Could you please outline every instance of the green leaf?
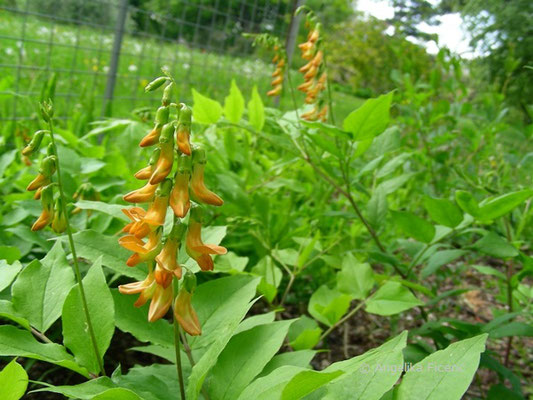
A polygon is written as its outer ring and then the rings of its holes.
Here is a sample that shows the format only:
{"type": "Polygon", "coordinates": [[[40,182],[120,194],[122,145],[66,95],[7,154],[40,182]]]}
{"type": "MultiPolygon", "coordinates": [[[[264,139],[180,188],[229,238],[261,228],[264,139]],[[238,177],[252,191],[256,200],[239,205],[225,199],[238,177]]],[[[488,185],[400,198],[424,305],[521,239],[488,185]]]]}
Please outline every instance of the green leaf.
{"type": "Polygon", "coordinates": [[[481,252],[497,258],[509,258],[516,257],[519,253],[517,249],[500,236],[493,232],[490,232],[474,244],[474,248],[481,252]]]}
{"type": "Polygon", "coordinates": [[[37,341],[29,331],[18,329],[11,325],[2,325],[0,328],[0,356],[15,356],[26,357],[48,362],[70,369],[87,377],[89,377],[87,370],[76,363],[71,355],[66,350],[63,346],[52,343],[42,343],[37,341]]]}
{"type": "Polygon", "coordinates": [[[361,141],[371,139],[380,134],[385,130],[389,122],[389,112],[393,95],[393,91],[385,95],[382,95],[375,99],[370,99],[357,109],[349,114],[344,121],[343,126],[344,130],[352,133],[353,139],[361,141]]]}
{"type": "Polygon", "coordinates": [[[351,399],[377,400],[395,384],[402,373],[403,365],[403,353],[407,340],[407,330],[384,344],[361,355],[348,360],[335,363],[328,367],[325,371],[330,372],[342,370],[345,374],[336,379],[317,392],[315,398],[324,400],[351,399]]]}
{"type": "Polygon", "coordinates": [[[370,224],[376,229],[378,229],[385,223],[388,209],[388,205],[387,200],[386,193],[382,186],[378,186],[373,192],[371,197],[367,204],[367,218],[370,224]]]}
{"type": "Polygon", "coordinates": [[[375,283],[371,266],[367,263],[360,263],[350,254],[343,259],[341,271],[337,273],[337,288],[342,292],[350,295],[354,299],[362,299],[366,298],[375,283]]]}
{"type": "Polygon", "coordinates": [[[4,261],[5,260],[9,264],[15,263],[13,262],[21,258],[21,254],[20,250],[16,247],[10,246],[0,246],[0,262],[4,261]]]}
{"type": "Polygon", "coordinates": [[[28,383],[28,376],[24,368],[13,359],[10,363],[6,365],[0,373],[0,398],[3,400],[18,400],[25,394],[28,383]]]}
{"type": "Polygon", "coordinates": [[[144,400],[136,394],[130,390],[122,388],[113,388],[108,390],[92,398],[92,400],[144,400]]]}
{"type": "Polygon", "coordinates": [[[406,173],[382,182],[379,185],[377,189],[383,190],[386,195],[393,193],[401,187],[417,173],[414,172],[412,173],[406,173]]]}
{"type": "Polygon", "coordinates": [[[382,178],[392,173],[399,167],[403,165],[407,159],[411,157],[411,153],[402,153],[400,154],[389,161],[377,172],[376,177],[377,179],[382,178]]]}
{"type": "Polygon", "coordinates": [[[265,376],[269,374],[280,367],[289,365],[304,368],[310,368],[310,363],[318,351],[313,350],[305,349],[307,350],[302,350],[283,353],[277,355],[272,358],[267,364],[259,376],[265,376]]]}
{"type": "Polygon", "coordinates": [[[370,313],[387,316],[396,314],[417,306],[425,304],[416,298],[410,291],[401,284],[397,282],[390,281],[381,286],[377,291],[366,303],[366,311],[370,313]]]}
{"type": "Polygon", "coordinates": [[[61,394],[69,398],[73,398],[85,400],[92,400],[95,396],[117,386],[107,377],[100,377],[77,385],[46,386],[46,387],[32,391],[36,393],[43,392],[49,392],[61,394]]]}
{"type": "Polygon", "coordinates": [[[290,346],[295,350],[313,349],[319,341],[322,331],[322,330],[318,325],[316,321],[304,315],[303,315],[293,323],[289,329],[288,338],[290,346]]]}
{"type": "Polygon", "coordinates": [[[14,310],[13,306],[11,301],[5,300],[0,300],[0,317],[8,319],[18,324],[28,330],[31,330],[31,327],[28,321],[22,316],[14,310]]]}
{"type": "Polygon", "coordinates": [[[434,273],[440,267],[453,261],[467,253],[466,251],[457,249],[453,249],[447,250],[438,251],[429,258],[428,263],[421,271],[421,277],[425,278],[434,273]]]}
{"type": "Polygon", "coordinates": [[[248,400],[252,399],[257,400],[265,400],[280,399],[284,388],[291,379],[296,375],[305,370],[304,368],[293,366],[283,366],[278,368],[266,376],[255,379],[241,394],[237,400],[248,400]]]}
{"type": "Polygon", "coordinates": [[[129,221],[128,217],[121,211],[127,206],[116,204],[109,204],[105,202],[84,200],[78,200],[74,205],[78,208],[85,210],[91,210],[104,213],[110,215],[123,221],[129,221]]]}
{"type": "Polygon", "coordinates": [[[35,260],[25,267],[19,275],[12,288],[12,300],[14,309],[25,318],[39,331],[44,332],[59,318],[64,301],[70,289],[75,284],[74,273],[67,261],[60,242],[56,242],[53,248],[41,262],[35,260]]]}
{"type": "Polygon", "coordinates": [[[336,289],[331,289],[326,285],[322,285],[312,295],[309,302],[308,309],[309,313],[316,319],[326,325],[331,326],[338,322],[346,312],[350,306],[351,298],[350,296],[342,293],[336,289]]]}
{"type": "Polygon", "coordinates": [[[224,113],[227,119],[232,123],[237,124],[241,119],[244,112],[244,98],[234,79],[232,79],[230,91],[229,95],[225,98],[224,109],[224,113]]]}
{"type": "Polygon", "coordinates": [[[479,265],[474,265],[471,267],[475,269],[479,272],[485,275],[490,275],[495,276],[503,280],[507,279],[506,275],[502,272],[492,267],[479,265]]]}
{"type": "Polygon", "coordinates": [[[450,200],[442,198],[434,198],[426,196],[424,199],[424,205],[430,216],[436,223],[452,228],[454,228],[462,222],[463,218],[463,214],[459,208],[450,200]]]}
{"type": "Polygon", "coordinates": [[[116,289],[112,289],[111,293],[114,300],[115,316],[115,321],[116,325],[121,331],[130,333],[141,342],[148,342],[165,346],[173,346],[173,328],[171,324],[164,319],[159,320],[151,323],[148,320],[148,305],[141,307],[135,307],[134,304],[137,299],[137,295],[126,295],[122,294],[116,289]]]}
{"type": "MultiPolygon", "coordinates": [[[[101,257],[99,257],[91,267],[83,280],[83,284],[100,358],[102,359],[111,341],[115,329],[114,318],[115,313],[113,300],[101,267],[101,257]]],[[[63,336],[65,345],[71,350],[80,364],[86,366],[88,370],[95,373],[99,372],[99,364],[90,341],[87,323],[83,310],[79,287],[75,285],[71,290],[66,299],[63,306],[62,317],[63,336]]]]}
{"type": "Polygon", "coordinates": [[[259,261],[257,265],[252,268],[251,272],[262,277],[261,281],[257,289],[262,295],[264,295],[268,302],[272,302],[277,293],[277,289],[281,282],[283,275],[282,271],[274,263],[271,257],[265,256],[259,261]]]}
{"type": "Polygon", "coordinates": [[[405,374],[397,391],[397,400],[425,399],[438,400],[459,400],[468,388],[479,365],[480,355],[485,349],[485,344],[488,334],[484,334],[451,344],[446,349],[435,352],[416,364],[405,374]]]}
{"type": "Polygon", "coordinates": [[[0,260],[0,292],[10,285],[15,279],[19,273],[22,268],[21,262],[16,261],[10,264],[5,260],[0,260]]]}
{"type": "MultiPolygon", "coordinates": [[[[130,369],[126,375],[121,375],[114,378],[114,382],[121,387],[129,389],[141,396],[143,400],[157,400],[178,398],[179,390],[178,380],[176,374],[176,365],[171,365],[154,364],[145,367],[137,366],[130,369]]],[[[187,361],[186,357],[182,358],[184,376],[187,377],[190,373],[190,367],[187,361]]]]}
{"type": "Polygon", "coordinates": [[[298,400],[311,393],[317,389],[330,382],[334,379],[344,374],[344,372],[340,370],[332,372],[317,371],[311,370],[307,370],[299,373],[291,379],[283,390],[281,400],[298,400]]]}
{"type": "Polygon", "coordinates": [[[426,243],[430,243],[435,235],[435,227],[425,220],[409,212],[397,211],[390,210],[394,222],[405,234],[419,241],[426,243]]]}
{"type": "MultiPolygon", "coordinates": [[[[132,268],[127,266],[125,262],[130,257],[131,252],[119,246],[117,237],[113,236],[107,236],[91,230],[85,230],[77,233],[73,235],[78,257],[81,257],[90,260],[94,260],[101,256],[103,265],[122,275],[141,280],[145,278],[147,274],[146,268],[138,267],[132,268]]],[[[68,238],[64,237],[63,240],[66,242],[68,238]]]]}
{"type": "Polygon", "coordinates": [[[457,190],[455,193],[456,202],[463,211],[475,217],[479,216],[479,206],[477,202],[473,196],[468,192],[460,190],[457,190]]]}
{"type": "Polygon", "coordinates": [[[213,124],[217,122],[220,118],[223,112],[223,109],[219,102],[202,95],[194,89],[192,89],[193,99],[194,103],[193,110],[193,114],[194,122],[202,124],[213,124]]]}
{"type": "Polygon", "coordinates": [[[510,323],[499,326],[491,330],[486,331],[492,339],[496,339],[504,337],[515,336],[522,336],[533,337],[533,327],[529,324],[524,323],[520,322],[510,322],[510,323]]]}
{"type": "Polygon", "coordinates": [[[210,376],[208,392],[210,397],[222,400],[231,400],[237,398],[245,388],[263,369],[280,348],[287,333],[292,320],[287,320],[257,326],[249,330],[240,333],[231,338],[229,342],[218,358],[217,362],[213,368],[210,376]]]}
{"type": "Polygon", "coordinates": [[[265,118],[264,107],[262,100],[259,94],[256,86],[254,85],[250,101],[248,103],[248,114],[249,122],[256,130],[261,131],[263,127],[265,122],[265,118]]]}
{"type": "Polygon", "coordinates": [[[509,193],[484,201],[480,204],[479,213],[479,218],[484,221],[488,221],[493,220],[506,214],[528,199],[533,196],[533,189],[528,189],[509,193]]]}
{"type": "Polygon", "coordinates": [[[197,349],[205,351],[197,361],[189,377],[187,388],[187,399],[197,399],[206,375],[216,362],[219,355],[225,347],[252,304],[251,300],[255,294],[260,279],[244,275],[236,275],[210,281],[201,285],[196,289],[192,302],[202,326],[203,334],[194,338],[190,338],[189,342],[192,349],[197,349]],[[216,303],[212,299],[217,299],[216,303]]]}

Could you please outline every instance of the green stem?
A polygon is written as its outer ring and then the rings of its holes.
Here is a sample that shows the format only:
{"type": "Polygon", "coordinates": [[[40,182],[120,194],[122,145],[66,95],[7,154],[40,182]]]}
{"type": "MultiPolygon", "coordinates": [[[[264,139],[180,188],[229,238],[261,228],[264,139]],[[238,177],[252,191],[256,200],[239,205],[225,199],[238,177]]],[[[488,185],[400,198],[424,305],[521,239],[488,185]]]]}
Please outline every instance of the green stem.
{"type": "Polygon", "coordinates": [[[181,361],[180,338],[180,327],[174,315],[173,319],[174,331],[174,343],[176,358],[176,365],[180,390],[180,395],[182,400],[185,400],[185,388],[183,376],[182,365],[181,361]]]}
{"type": "Polygon", "coordinates": [[[326,338],[331,332],[348,320],[360,310],[373,295],[371,295],[361,302],[344,317],[324,332],[320,337],[320,338],[319,342],[326,338]]]}
{"type": "Polygon", "coordinates": [[[102,358],[99,352],[93,327],[91,320],[87,301],[81,275],[70,223],[69,215],[66,209],[67,203],[63,188],[61,176],[59,157],[55,140],[52,120],[50,119],[48,123],[53,151],[57,161],[57,181],[62,204],[65,209],[66,229],[73,260],[74,270],[80,293],[83,308],[87,323],[90,338],[94,352],[96,356],[101,375],[105,375],[105,371],[102,358]]]}

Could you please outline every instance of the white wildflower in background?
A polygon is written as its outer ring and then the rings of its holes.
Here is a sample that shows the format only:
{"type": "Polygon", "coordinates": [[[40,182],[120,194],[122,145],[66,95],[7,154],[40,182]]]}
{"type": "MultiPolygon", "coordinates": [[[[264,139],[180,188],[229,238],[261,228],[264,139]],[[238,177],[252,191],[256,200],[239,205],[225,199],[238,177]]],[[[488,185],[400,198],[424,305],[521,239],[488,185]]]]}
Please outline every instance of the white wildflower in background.
{"type": "Polygon", "coordinates": [[[137,71],[138,69],[138,67],[136,65],[132,64],[131,63],[128,67],[128,71],[133,72],[137,71]]]}
{"type": "Polygon", "coordinates": [[[5,53],[9,56],[14,54],[14,50],[10,47],[8,47],[5,49],[5,53]]]}

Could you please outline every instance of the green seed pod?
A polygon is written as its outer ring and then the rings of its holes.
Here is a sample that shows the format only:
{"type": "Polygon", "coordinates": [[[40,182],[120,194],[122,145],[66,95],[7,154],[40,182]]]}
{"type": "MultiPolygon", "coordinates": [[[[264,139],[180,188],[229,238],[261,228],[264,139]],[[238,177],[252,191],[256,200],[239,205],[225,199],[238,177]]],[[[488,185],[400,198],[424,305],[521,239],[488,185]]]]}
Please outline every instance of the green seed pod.
{"type": "Polygon", "coordinates": [[[188,106],[181,102],[180,107],[181,105],[178,122],[179,124],[188,125],[190,126],[191,122],[192,110],[188,106]]]}
{"type": "Polygon", "coordinates": [[[162,98],[162,103],[165,107],[166,106],[170,105],[172,92],[174,84],[171,82],[165,87],[162,98]]]}
{"type": "Polygon", "coordinates": [[[163,125],[167,123],[168,123],[169,115],[170,110],[168,106],[161,106],[163,107],[159,107],[156,113],[155,121],[156,125],[163,125]]]}
{"type": "Polygon", "coordinates": [[[39,150],[42,140],[46,133],[50,132],[46,130],[38,130],[34,135],[32,139],[28,144],[22,151],[22,155],[28,156],[39,150]]]}
{"type": "Polygon", "coordinates": [[[186,271],[183,282],[183,287],[187,292],[192,293],[196,290],[197,282],[196,275],[189,270],[186,271]]]}
{"type": "Polygon", "coordinates": [[[166,77],[159,77],[147,84],[145,88],[145,92],[151,92],[156,90],[160,87],[166,82],[168,78],[166,77]]]}
{"type": "Polygon", "coordinates": [[[57,164],[56,163],[56,157],[54,156],[47,156],[42,160],[39,171],[40,174],[47,178],[51,177],[54,173],[55,173],[57,164]]]}
{"type": "Polygon", "coordinates": [[[41,202],[44,209],[50,209],[53,207],[54,199],[54,195],[53,190],[54,184],[50,184],[42,188],[41,195],[41,202]]]}

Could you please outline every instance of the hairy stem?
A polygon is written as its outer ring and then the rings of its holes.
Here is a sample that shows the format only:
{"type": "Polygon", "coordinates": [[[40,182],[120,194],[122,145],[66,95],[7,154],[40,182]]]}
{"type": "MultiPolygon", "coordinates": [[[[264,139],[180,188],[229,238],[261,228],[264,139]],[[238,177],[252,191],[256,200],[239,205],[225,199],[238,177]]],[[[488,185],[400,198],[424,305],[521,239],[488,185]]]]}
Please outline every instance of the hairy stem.
{"type": "Polygon", "coordinates": [[[105,375],[105,371],[103,363],[103,354],[101,358],[99,351],[93,327],[91,320],[87,301],[81,275],[75,246],[73,238],[69,215],[66,209],[67,203],[63,188],[60,167],[59,157],[55,140],[52,120],[50,119],[48,123],[53,151],[57,161],[57,181],[62,205],[65,209],[66,230],[73,259],[73,263],[75,274],[79,289],[83,308],[93,349],[98,363],[100,374],[105,375]]]}

